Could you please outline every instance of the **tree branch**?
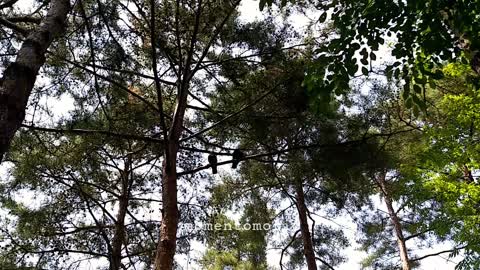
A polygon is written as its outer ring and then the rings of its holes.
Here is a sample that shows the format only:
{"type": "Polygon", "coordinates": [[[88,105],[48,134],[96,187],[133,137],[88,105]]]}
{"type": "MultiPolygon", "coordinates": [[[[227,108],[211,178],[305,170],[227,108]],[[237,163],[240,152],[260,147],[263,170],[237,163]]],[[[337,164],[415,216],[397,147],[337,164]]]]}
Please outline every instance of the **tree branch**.
{"type": "MultiPolygon", "coordinates": [[[[242,160],[246,160],[259,158],[274,155],[283,154],[291,151],[312,149],[317,148],[327,148],[345,146],[354,145],[364,143],[369,140],[375,138],[382,137],[386,137],[407,132],[412,131],[411,129],[409,130],[402,130],[384,134],[381,133],[377,134],[372,134],[368,137],[365,137],[361,139],[341,142],[334,144],[315,144],[296,146],[294,147],[277,150],[271,152],[256,154],[244,157],[242,160]]],[[[210,165],[205,165],[198,168],[178,173],[179,176],[191,174],[207,169],[211,167],[210,165]]],[[[219,166],[232,163],[234,159],[226,161],[216,163],[218,167],[219,166]]]]}
{"type": "Polygon", "coordinates": [[[8,28],[12,29],[12,30],[21,34],[24,36],[26,36],[30,33],[29,32],[28,30],[24,28],[19,26],[12,22],[7,19],[1,18],[0,16],[0,24],[8,28]]]}
{"type": "Polygon", "coordinates": [[[59,129],[53,128],[39,127],[31,125],[22,124],[21,126],[28,129],[40,131],[57,133],[62,134],[88,135],[103,135],[108,136],[125,139],[131,139],[141,141],[159,143],[163,143],[163,140],[161,139],[150,137],[141,136],[129,134],[122,134],[109,131],[101,130],[74,129],[59,129]]]}
{"type": "Polygon", "coordinates": [[[10,0],[5,2],[1,4],[0,5],[0,9],[9,8],[10,8],[17,2],[19,1],[17,0],[10,0]]]}
{"type": "Polygon", "coordinates": [[[151,12],[150,25],[150,31],[152,64],[152,69],[154,76],[155,89],[157,94],[157,105],[159,109],[160,117],[160,125],[162,130],[165,159],[166,164],[169,164],[169,158],[170,160],[169,152],[168,141],[167,143],[168,137],[168,133],[165,118],[163,103],[163,97],[158,74],[157,69],[157,56],[155,43],[156,41],[155,30],[156,32],[155,25],[155,0],[151,0],[150,3],[151,12]]]}
{"type": "Polygon", "coordinates": [[[324,260],[318,257],[315,257],[316,260],[318,260],[328,267],[329,269],[334,270],[335,270],[331,265],[324,260]]]}
{"type": "Polygon", "coordinates": [[[411,262],[418,261],[422,260],[426,258],[440,255],[445,253],[449,253],[454,252],[458,250],[464,249],[468,246],[466,245],[464,246],[463,246],[451,249],[429,254],[419,257],[414,258],[410,260],[411,262]]]}
{"type": "Polygon", "coordinates": [[[17,22],[40,24],[41,20],[41,18],[29,16],[16,16],[18,17],[13,17],[5,18],[9,21],[14,23],[17,22]]]}
{"type": "Polygon", "coordinates": [[[297,230],[292,237],[290,241],[282,250],[280,259],[279,263],[280,265],[280,269],[283,270],[283,262],[282,264],[284,254],[287,249],[292,245],[295,240],[297,236],[300,231],[301,230],[297,230]]]}
{"type": "Polygon", "coordinates": [[[272,93],[276,90],[279,83],[277,83],[272,89],[266,92],[252,102],[244,106],[239,110],[227,116],[208,127],[185,138],[180,140],[180,142],[188,141],[188,140],[204,133],[214,128],[224,122],[236,116],[244,111],[249,108],[253,106],[259,102],[267,96],[272,93]]]}

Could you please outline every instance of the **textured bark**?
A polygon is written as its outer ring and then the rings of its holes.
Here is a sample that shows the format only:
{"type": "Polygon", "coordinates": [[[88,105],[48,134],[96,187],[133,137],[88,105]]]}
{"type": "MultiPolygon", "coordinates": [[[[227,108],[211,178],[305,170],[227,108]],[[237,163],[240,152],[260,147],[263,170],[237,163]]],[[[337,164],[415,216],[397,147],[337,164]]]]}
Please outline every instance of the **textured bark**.
{"type": "Polygon", "coordinates": [[[174,258],[176,247],[176,236],[179,216],[178,211],[176,193],[177,193],[176,180],[176,174],[169,174],[164,177],[163,184],[164,191],[162,195],[164,202],[160,232],[160,239],[157,248],[157,253],[155,261],[156,265],[155,269],[172,269],[173,267],[174,258]]]}
{"type": "MultiPolygon", "coordinates": [[[[174,257],[176,248],[176,238],[179,216],[177,202],[177,187],[176,162],[176,151],[172,151],[169,153],[170,161],[168,166],[165,161],[163,167],[162,192],[162,200],[163,204],[162,213],[162,219],[160,231],[160,238],[158,243],[155,261],[155,270],[165,270],[173,268],[174,257]]],[[[173,146],[170,150],[174,150],[173,146]]]]}
{"type": "Polygon", "coordinates": [[[38,27],[29,34],[19,50],[15,61],[7,66],[0,82],[0,163],[8,148],[15,133],[19,128],[24,119],[26,107],[39,70],[45,62],[45,53],[55,37],[59,36],[64,32],[66,25],[66,17],[70,10],[70,5],[69,0],[52,0],[50,4],[50,8],[45,18],[38,27]]]}
{"type": "MultiPolygon", "coordinates": [[[[185,111],[187,107],[188,87],[188,82],[184,82],[179,87],[179,96],[177,100],[177,104],[171,127],[169,132],[163,165],[162,194],[162,201],[163,205],[162,212],[162,221],[160,231],[160,237],[157,248],[155,260],[155,270],[168,270],[173,269],[174,258],[176,247],[176,237],[179,219],[179,213],[177,203],[177,174],[176,169],[177,159],[177,155],[179,147],[179,140],[182,134],[185,111]]],[[[188,78],[187,74],[184,78],[188,78]]]]}
{"type": "Polygon", "coordinates": [[[130,155],[129,155],[125,164],[125,167],[121,174],[121,194],[119,200],[119,207],[116,220],[114,232],[114,236],[112,242],[112,253],[110,257],[110,270],[117,270],[121,269],[122,249],[122,245],[125,238],[125,217],[127,212],[130,193],[130,188],[132,180],[130,174],[130,168],[132,160],[130,155]]]}
{"type": "Polygon", "coordinates": [[[309,230],[308,222],[307,217],[307,209],[305,203],[303,187],[299,184],[295,185],[296,195],[296,203],[297,209],[299,216],[301,236],[303,241],[303,248],[308,270],[315,270],[317,269],[315,253],[313,248],[313,244],[311,234],[309,230]]]}
{"type": "Polygon", "coordinates": [[[384,200],[387,207],[388,213],[395,230],[400,257],[402,264],[402,270],[411,270],[410,260],[409,260],[407,247],[406,246],[406,241],[404,237],[401,223],[395,210],[394,211],[391,195],[388,190],[385,177],[386,177],[385,172],[377,178],[377,182],[384,196],[384,200]]]}

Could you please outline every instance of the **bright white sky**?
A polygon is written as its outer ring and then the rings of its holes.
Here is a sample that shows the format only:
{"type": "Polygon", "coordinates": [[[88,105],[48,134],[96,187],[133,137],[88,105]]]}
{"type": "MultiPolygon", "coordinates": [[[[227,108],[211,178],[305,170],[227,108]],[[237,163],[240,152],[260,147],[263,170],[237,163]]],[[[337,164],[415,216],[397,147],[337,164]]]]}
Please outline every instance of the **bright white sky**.
{"type": "MultiPolygon", "coordinates": [[[[347,217],[339,218],[333,222],[325,219],[321,219],[317,217],[316,223],[328,224],[334,227],[341,225],[345,233],[354,245],[345,251],[349,258],[347,262],[335,268],[341,270],[345,269],[350,270],[360,269],[359,264],[360,260],[368,254],[357,251],[355,243],[356,225],[347,217]]],[[[434,257],[423,260],[421,269],[428,270],[454,270],[455,263],[447,260],[447,255],[442,255],[442,257],[434,257]]],[[[262,14],[259,10],[258,5],[258,1],[248,0],[243,0],[240,9],[242,19],[247,22],[262,18],[262,14]]],[[[69,111],[73,109],[73,104],[70,98],[64,97],[59,100],[55,99],[46,99],[42,102],[47,102],[57,116],[66,115],[69,111]]],[[[305,26],[308,22],[307,18],[298,15],[291,18],[291,21],[297,30],[304,30],[305,26]]],[[[279,252],[268,251],[268,262],[273,267],[278,268],[279,257],[279,252]]],[[[197,242],[192,245],[194,251],[189,257],[195,257],[200,256],[204,249],[203,244],[197,242]]],[[[449,245],[443,245],[431,250],[417,253],[420,255],[448,249],[449,245]]],[[[378,60],[388,60],[389,56],[385,53],[387,51],[384,47],[378,55],[378,60]]],[[[31,7],[31,0],[20,0],[21,7],[27,9],[31,7]]],[[[0,166],[0,175],[3,175],[2,178],[6,175],[4,166],[0,166]]],[[[386,211],[378,198],[377,198],[377,204],[379,209],[386,211]]],[[[191,264],[189,268],[184,263],[185,269],[195,269],[191,264]]],[[[180,255],[178,259],[183,258],[186,264],[186,257],[180,255]]],[[[97,269],[93,265],[88,269],[97,269]]]]}

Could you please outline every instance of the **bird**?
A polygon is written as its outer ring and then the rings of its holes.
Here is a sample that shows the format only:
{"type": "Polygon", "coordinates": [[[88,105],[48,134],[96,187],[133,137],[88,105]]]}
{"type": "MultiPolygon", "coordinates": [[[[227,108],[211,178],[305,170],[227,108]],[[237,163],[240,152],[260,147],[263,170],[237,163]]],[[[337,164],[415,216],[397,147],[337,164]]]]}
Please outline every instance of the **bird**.
{"type": "Polygon", "coordinates": [[[243,152],[240,151],[242,150],[236,149],[235,149],[233,153],[233,157],[232,166],[233,169],[237,168],[238,163],[239,165],[240,160],[244,158],[244,156],[243,152]]]}
{"type": "Polygon", "coordinates": [[[217,172],[217,158],[215,154],[210,154],[208,157],[208,161],[210,165],[212,168],[212,174],[216,174],[217,172]]]}

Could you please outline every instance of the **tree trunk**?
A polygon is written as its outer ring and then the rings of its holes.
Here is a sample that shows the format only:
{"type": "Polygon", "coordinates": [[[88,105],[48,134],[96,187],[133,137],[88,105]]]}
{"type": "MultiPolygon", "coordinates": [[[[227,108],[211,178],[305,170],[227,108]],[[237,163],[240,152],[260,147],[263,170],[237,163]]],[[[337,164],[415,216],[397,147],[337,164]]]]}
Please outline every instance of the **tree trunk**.
{"type": "Polygon", "coordinates": [[[296,184],[295,188],[296,192],[296,204],[299,216],[301,236],[302,236],[304,252],[308,270],[315,270],[317,269],[315,253],[314,254],[313,244],[309,228],[307,217],[307,209],[305,203],[303,188],[301,184],[296,184]]]}
{"type": "Polygon", "coordinates": [[[121,171],[121,194],[119,200],[119,207],[115,224],[114,235],[112,242],[112,253],[110,257],[110,270],[117,270],[121,269],[122,249],[122,245],[125,238],[125,217],[127,212],[129,200],[130,192],[129,192],[131,184],[132,179],[130,173],[131,173],[130,169],[132,160],[131,159],[131,155],[129,155],[125,164],[125,167],[123,171],[121,171]]]}
{"type": "Polygon", "coordinates": [[[179,147],[179,142],[183,129],[184,116],[187,107],[188,87],[188,82],[190,74],[188,68],[184,76],[184,80],[180,83],[178,93],[177,104],[172,124],[168,134],[167,143],[163,164],[162,193],[162,219],[159,238],[155,259],[155,270],[169,270],[173,268],[174,258],[176,246],[176,237],[179,219],[179,214],[177,202],[177,174],[176,169],[177,159],[177,155],[179,147]]]}
{"type": "Polygon", "coordinates": [[[384,196],[384,200],[387,207],[388,213],[394,227],[395,232],[399,249],[400,257],[402,264],[402,270],[411,270],[410,261],[409,262],[408,251],[406,245],[406,241],[404,237],[401,223],[396,212],[393,207],[392,199],[387,187],[386,182],[386,173],[382,173],[377,179],[377,182],[384,196]]]}
{"type": "Polygon", "coordinates": [[[160,239],[157,248],[157,252],[155,260],[155,270],[169,270],[173,268],[174,257],[176,246],[176,238],[179,216],[177,202],[177,185],[176,162],[176,156],[178,147],[175,147],[175,145],[169,144],[169,164],[167,164],[167,159],[164,160],[163,168],[162,191],[162,219],[160,231],[160,239]]]}
{"type": "Polygon", "coordinates": [[[45,54],[53,39],[59,36],[65,31],[66,25],[66,18],[71,8],[68,0],[52,0],[50,4],[50,8],[46,16],[38,27],[29,34],[18,52],[15,62],[9,64],[4,71],[3,77],[0,81],[0,163],[8,149],[12,139],[24,120],[27,103],[32,90],[35,83],[38,72],[45,62],[45,54]]]}

